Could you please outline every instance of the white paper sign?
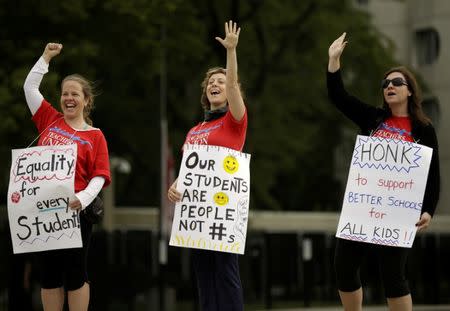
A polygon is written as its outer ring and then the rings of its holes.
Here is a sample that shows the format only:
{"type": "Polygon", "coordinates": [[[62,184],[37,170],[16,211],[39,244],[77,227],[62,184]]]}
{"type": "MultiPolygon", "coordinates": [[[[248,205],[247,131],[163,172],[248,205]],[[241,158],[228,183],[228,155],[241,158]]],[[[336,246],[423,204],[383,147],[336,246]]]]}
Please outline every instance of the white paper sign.
{"type": "Polygon", "coordinates": [[[203,145],[185,145],[183,157],[177,184],[177,189],[182,195],[182,200],[176,204],[170,241],[169,245],[183,247],[212,250],[216,251],[243,254],[245,249],[250,197],[250,154],[243,153],[223,147],[203,145]]]}
{"type": "Polygon", "coordinates": [[[78,213],[68,208],[69,198],[74,197],[74,181],[77,153],[77,145],[63,145],[59,146],[43,146],[12,150],[12,161],[7,206],[14,254],[58,249],[82,247],[78,213]]]}
{"type": "Polygon", "coordinates": [[[422,204],[433,149],[425,146],[405,141],[358,135],[357,137],[352,159],[340,219],[335,237],[351,240],[376,244],[401,247],[411,247],[416,233],[415,223],[420,219],[422,204]]]}

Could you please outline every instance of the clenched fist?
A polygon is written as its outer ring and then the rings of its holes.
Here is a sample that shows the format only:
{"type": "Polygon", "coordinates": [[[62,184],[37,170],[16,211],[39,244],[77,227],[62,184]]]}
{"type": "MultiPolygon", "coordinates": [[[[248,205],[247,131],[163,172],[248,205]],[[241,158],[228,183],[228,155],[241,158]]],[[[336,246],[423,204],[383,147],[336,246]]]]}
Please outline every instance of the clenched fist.
{"type": "Polygon", "coordinates": [[[52,58],[60,53],[63,47],[63,45],[59,43],[48,43],[45,48],[42,56],[47,63],[49,63],[52,58]]]}

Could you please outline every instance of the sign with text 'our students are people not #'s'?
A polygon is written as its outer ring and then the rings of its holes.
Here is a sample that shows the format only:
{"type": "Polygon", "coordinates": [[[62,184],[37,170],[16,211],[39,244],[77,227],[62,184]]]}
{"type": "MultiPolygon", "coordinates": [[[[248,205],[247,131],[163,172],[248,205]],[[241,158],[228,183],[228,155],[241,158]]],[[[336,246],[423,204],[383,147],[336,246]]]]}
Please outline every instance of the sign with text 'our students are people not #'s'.
{"type": "Polygon", "coordinates": [[[342,209],[336,235],[339,238],[369,243],[399,247],[412,247],[416,232],[416,224],[420,217],[429,168],[433,149],[419,144],[398,140],[364,136],[358,135],[354,147],[342,209]]]}
{"type": "Polygon", "coordinates": [[[250,154],[244,153],[223,147],[207,145],[191,145],[187,144],[184,148],[184,152],[177,183],[177,189],[182,195],[181,201],[176,203],[175,208],[171,236],[169,244],[174,246],[210,250],[221,252],[243,254],[245,249],[250,197],[250,154]]]}
{"type": "Polygon", "coordinates": [[[77,145],[63,145],[59,146],[43,146],[12,150],[12,163],[11,168],[7,202],[9,221],[14,254],[34,252],[57,249],[82,247],[79,218],[79,214],[68,207],[69,201],[74,195],[74,181],[77,153],[77,145]]]}

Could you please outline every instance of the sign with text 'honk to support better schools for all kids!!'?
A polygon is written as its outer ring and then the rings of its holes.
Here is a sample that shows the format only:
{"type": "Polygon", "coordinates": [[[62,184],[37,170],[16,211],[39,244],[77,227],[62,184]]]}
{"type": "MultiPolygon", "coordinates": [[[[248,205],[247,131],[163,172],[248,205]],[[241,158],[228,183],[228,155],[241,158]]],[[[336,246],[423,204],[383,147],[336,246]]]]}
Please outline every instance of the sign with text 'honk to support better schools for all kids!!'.
{"type": "Polygon", "coordinates": [[[79,214],[68,207],[69,199],[74,196],[74,181],[77,153],[77,145],[63,145],[59,146],[43,146],[12,150],[12,161],[7,206],[14,254],[58,249],[82,247],[79,218],[79,214]]]}
{"type": "Polygon", "coordinates": [[[337,230],[336,237],[355,241],[399,247],[412,247],[416,232],[416,224],[420,217],[422,205],[431,158],[433,149],[422,145],[403,141],[358,135],[354,149],[341,214],[337,230]]]}
{"type": "Polygon", "coordinates": [[[243,153],[223,147],[207,145],[185,145],[183,157],[177,184],[177,189],[182,195],[181,201],[176,203],[170,241],[170,245],[175,246],[241,254],[244,254],[245,247],[250,197],[250,154],[243,153]]]}

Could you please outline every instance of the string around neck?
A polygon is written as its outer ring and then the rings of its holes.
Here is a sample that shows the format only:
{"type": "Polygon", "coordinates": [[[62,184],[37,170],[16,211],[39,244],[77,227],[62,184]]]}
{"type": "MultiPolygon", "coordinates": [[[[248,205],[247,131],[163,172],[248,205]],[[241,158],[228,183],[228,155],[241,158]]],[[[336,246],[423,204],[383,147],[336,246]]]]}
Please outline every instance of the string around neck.
{"type": "MultiPolygon", "coordinates": [[[[40,138],[40,137],[44,132],[58,121],[62,119],[64,119],[64,117],[62,117],[55,120],[51,123],[42,131],[34,138],[34,140],[25,148],[29,148],[36,140],[40,138]]],[[[78,131],[77,129],[74,129],[74,131],[70,137],[69,139],[72,140],[74,136],[78,131]]]]}

